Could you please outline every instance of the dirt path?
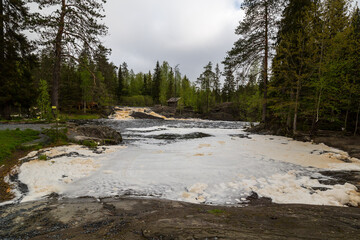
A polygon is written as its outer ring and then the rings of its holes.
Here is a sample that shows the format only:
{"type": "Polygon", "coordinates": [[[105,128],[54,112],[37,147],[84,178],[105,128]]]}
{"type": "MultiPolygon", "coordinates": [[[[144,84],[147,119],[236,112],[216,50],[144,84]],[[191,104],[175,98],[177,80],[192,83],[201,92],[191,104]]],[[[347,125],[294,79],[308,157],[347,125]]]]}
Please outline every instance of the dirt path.
{"type": "Polygon", "coordinates": [[[83,199],[47,200],[11,206],[0,207],[0,239],[104,239],[225,239],[359,239],[360,233],[360,208],[345,208],[297,205],[280,205],[268,204],[234,208],[209,206],[161,200],[147,199],[122,198],[116,199],[112,198],[100,200],[89,198],[81,198],[83,199]]]}

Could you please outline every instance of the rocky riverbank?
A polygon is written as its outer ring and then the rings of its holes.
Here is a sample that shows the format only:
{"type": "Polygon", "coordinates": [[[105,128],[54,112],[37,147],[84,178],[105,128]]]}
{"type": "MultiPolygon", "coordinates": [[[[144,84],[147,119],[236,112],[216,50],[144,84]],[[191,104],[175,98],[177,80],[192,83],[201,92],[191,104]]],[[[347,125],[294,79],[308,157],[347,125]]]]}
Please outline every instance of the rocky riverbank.
{"type": "Polygon", "coordinates": [[[177,109],[172,107],[164,106],[160,106],[160,105],[152,107],[151,110],[155,112],[168,118],[178,118],[182,119],[187,118],[212,120],[223,121],[238,121],[245,120],[240,118],[240,114],[238,109],[235,103],[228,102],[226,103],[219,104],[214,107],[207,113],[202,114],[194,111],[191,107],[186,107],[182,109],[177,109]]]}
{"type": "Polygon", "coordinates": [[[128,198],[119,198],[95,199],[92,198],[68,199],[59,200],[55,198],[40,201],[0,207],[0,239],[7,239],[112,239],[208,239],[323,239],[358,239],[360,232],[360,209],[301,205],[282,205],[268,204],[252,205],[245,207],[225,207],[201,205],[162,200],[128,198]]]}
{"type": "MultiPolygon", "coordinates": [[[[90,121],[73,121],[62,125],[56,130],[56,124],[0,124],[0,130],[4,130],[8,129],[11,130],[20,129],[18,130],[32,129],[41,132],[38,139],[30,142],[24,143],[16,147],[16,149],[11,156],[4,160],[4,163],[0,165],[0,202],[9,200],[15,198],[8,183],[4,179],[8,176],[12,177],[16,176],[16,170],[13,174],[12,172],[17,166],[23,163],[18,160],[24,157],[33,150],[36,150],[40,148],[51,147],[75,143],[87,146],[93,148],[102,145],[116,145],[122,143],[122,137],[120,133],[109,127],[105,126],[97,125],[90,121]],[[57,138],[62,138],[59,143],[57,138]]],[[[41,156],[41,150],[38,157],[48,158],[45,155],[41,156]]]]}

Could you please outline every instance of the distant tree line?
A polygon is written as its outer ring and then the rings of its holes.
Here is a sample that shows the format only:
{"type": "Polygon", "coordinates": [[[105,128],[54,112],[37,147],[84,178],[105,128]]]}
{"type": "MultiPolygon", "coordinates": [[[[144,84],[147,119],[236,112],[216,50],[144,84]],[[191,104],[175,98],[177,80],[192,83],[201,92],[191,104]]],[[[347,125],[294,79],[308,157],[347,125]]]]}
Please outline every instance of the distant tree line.
{"type": "Polygon", "coordinates": [[[58,1],[36,0],[2,0],[0,6],[0,113],[3,118],[9,118],[11,113],[27,110],[36,107],[46,114],[50,111],[46,100],[51,95],[51,106],[55,106],[62,111],[73,111],[77,109],[85,112],[96,107],[113,105],[150,106],[157,104],[166,105],[169,98],[180,98],[178,109],[190,108],[197,112],[206,114],[219,104],[231,101],[237,109],[240,118],[247,121],[261,121],[269,125],[278,124],[288,132],[295,134],[299,131],[309,131],[314,134],[319,129],[341,129],[355,133],[359,131],[360,113],[360,13],[359,8],[353,8],[350,0],[246,0],[241,4],[246,16],[235,30],[239,37],[223,62],[224,68],[210,62],[204,66],[203,71],[197,79],[190,79],[181,73],[179,65],[171,66],[167,61],[154,63],[155,67],[146,73],[135,73],[125,62],[118,66],[109,61],[111,50],[102,45],[98,38],[107,34],[107,27],[101,23],[104,0],[64,0],[58,1]],[[40,37],[38,41],[30,41],[24,34],[25,30],[37,32],[40,37]],[[27,2],[34,2],[42,11],[29,14],[27,2]]]}
{"type": "MultiPolygon", "coordinates": [[[[240,103],[237,93],[246,89],[235,89],[235,79],[227,78],[225,85],[221,88],[220,79],[222,75],[218,64],[214,67],[211,61],[204,67],[204,71],[197,80],[191,80],[180,72],[179,65],[171,66],[168,62],[156,63],[155,68],[147,73],[135,73],[125,62],[118,66],[108,60],[111,50],[100,44],[99,37],[105,35],[108,28],[99,21],[104,18],[103,12],[103,0],[65,0],[57,1],[35,0],[28,1],[20,0],[2,0],[0,7],[0,36],[1,46],[0,63],[1,67],[0,112],[2,118],[9,119],[12,113],[29,113],[29,109],[36,109],[41,112],[41,117],[50,117],[53,105],[62,111],[86,111],[95,107],[119,104],[133,106],[151,106],[157,104],[166,105],[169,98],[181,98],[177,107],[181,109],[187,107],[201,113],[207,113],[216,104],[226,101],[236,101],[240,103]],[[30,41],[24,33],[25,30],[37,33],[40,38],[35,41],[30,41]],[[31,14],[27,5],[30,1],[40,10],[31,14]]],[[[247,91],[250,99],[253,91],[257,91],[257,86],[249,84],[253,90],[247,91]]]]}

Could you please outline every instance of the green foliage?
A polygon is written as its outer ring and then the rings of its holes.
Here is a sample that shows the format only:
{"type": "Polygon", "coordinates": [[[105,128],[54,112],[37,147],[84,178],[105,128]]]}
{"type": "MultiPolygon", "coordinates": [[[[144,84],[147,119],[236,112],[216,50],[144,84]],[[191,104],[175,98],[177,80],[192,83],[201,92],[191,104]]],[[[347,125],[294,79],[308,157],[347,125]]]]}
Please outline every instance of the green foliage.
{"type": "Polygon", "coordinates": [[[154,103],[151,96],[147,96],[139,95],[137,96],[125,97],[121,97],[120,103],[123,105],[128,106],[138,107],[149,106],[153,106],[154,104],[154,103]]]}
{"type": "Polygon", "coordinates": [[[35,64],[35,58],[31,53],[32,50],[29,42],[24,34],[24,30],[29,26],[27,21],[29,17],[28,9],[26,5],[27,2],[22,0],[15,1],[11,0],[2,0],[0,6],[0,113],[2,118],[9,120],[11,113],[15,112],[20,114],[34,104],[36,100],[36,87],[32,78],[31,72],[35,64]]]}
{"type": "Polygon", "coordinates": [[[159,103],[160,101],[159,96],[160,98],[160,89],[162,76],[161,78],[161,72],[162,72],[160,68],[159,62],[157,62],[156,65],[153,76],[152,92],[152,96],[155,103],[159,103]]]}
{"type": "Polygon", "coordinates": [[[101,117],[100,115],[96,114],[59,114],[59,118],[61,122],[62,122],[70,120],[89,120],[100,119],[101,117]]]}
{"type": "Polygon", "coordinates": [[[39,133],[40,132],[29,129],[23,130],[25,131],[21,131],[18,129],[15,130],[0,130],[0,165],[4,163],[4,160],[8,157],[17,149],[21,146],[21,144],[32,141],[39,138],[39,133]]]}
{"type": "Polygon", "coordinates": [[[285,9],[278,37],[277,51],[273,64],[273,76],[270,87],[270,93],[271,113],[284,125],[295,133],[299,124],[300,130],[311,130],[314,134],[318,128],[326,128],[334,130],[349,129],[350,124],[353,130],[357,126],[356,119],[359,94],[358,88],[359,84],[357,70],[358,62],[358,53],[355,49],[359,46],[358,37],[352,38],[355,33],[352,23],[356,21],[356,9],[351,20],[348,8],[350,2],[345,0],[328,0],[320,2],[292,0],[285,9]]]}
{"type": "Polygon", "coordinates": [[[59,145],[64,145],[68,143],[67,133],[68,129],[63,127],[59,127],[53,127],[49,129],[43,130],[43,132],[42,133],[46,135],[50,138],[52,144],[59,145]]]}
{"type": "Polygon", "coordinates": [[[42,161],[45,161],[49,158],[45,155],[39,155],[38,159],[42,161]]]}
{"type": "MultiPolygon", "coordinates": [[[[54,57],[52,76],[52,105],[59,107],[59,87],[61,80],[61,66],[64,59],[71,59],[79,56],[73,56],[73,52],[81,52],[86,45],[87,50],[96,48],[101,51],[105,50],[99,47],[99,36],[104,36],[107,32],[107,27],[98,21],[106,17],[102,15],[103,5],[106,1],[104,0],[75,0],[59,1],[37,0],[30,1],[36,3],[39,9],[45,10],[32,16],[33,29],[41,35],[41,44],[53,49],[54,57]],[[67,54],[64,54],[66,49],[67,54]]],[[[88,85],[84,81],[86,72],[82,72],[83,77],[82,88],[85,94],[84,99],[88,97],[86,90],[88,85]]]]}
{"type": "Polygon", "coordinates": [[[98,145],[95,141],[91,140],[85,140],[81,142],[82,144],[83,145],[88,147],[89,148],[94,149],[98,147],[98,145]]]}
{"type": "Polygon", "coordinates": [[[50,119],[52,118],[50,102],[50,96],[48,92],[48,85],[46,80],[41,79],[39,83],[39,93],[37,101],[37,105],[41,115],[42,120],[43,119],[50,119]]]}

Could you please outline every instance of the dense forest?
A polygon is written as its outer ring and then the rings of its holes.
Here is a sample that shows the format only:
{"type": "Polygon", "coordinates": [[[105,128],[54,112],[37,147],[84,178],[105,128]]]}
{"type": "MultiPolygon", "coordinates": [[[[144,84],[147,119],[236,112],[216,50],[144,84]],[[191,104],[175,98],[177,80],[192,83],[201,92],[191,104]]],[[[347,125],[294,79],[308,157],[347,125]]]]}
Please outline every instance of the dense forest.
{"type": "Polygon", "coordinates": [[[218,105],[227,102],[232,102],[243,121],[261,121],[267,124],[277,124],[288,132],[295,134],[299,131],[309,131],[316,134],[317,129],[331,129],[358,132],[360,105],[360,11],[350,0],[244,0],[241,7],[245,13],[245,17],[234,32],[239,36],[233,47],[226,55],[222,63],[223,67],[217,63],[204,63],[203,73],[196,79],[190,79],[180,72],[178,65],[172,66],[166,61],[154,63],[154,68],[145,73],[136,73],[124,62],[117,65],[109,61],[111,51],[98,40],[107,33],[107,27],[101,24],[104,0],[66,0],[58,1],[36,0],[2,0],[0,7],[0,80],[0,112],[2,118],[8,119],[16,113],[31,116],[41,113],[42,117],[51,117],[51,105],[63,112],[80,111],[84,112],[103,107],[116,105],[141,106],[166,105],[169,98],[180,97],[178,108],[190,108],[197,112],[205,114],[218,105]],[[40,37],[35,42],[28,39],[26,32],[34,32],[40,37]],[[36,4],[40,10],[34,13],[29,10],[28,3],[36,4]]]}

